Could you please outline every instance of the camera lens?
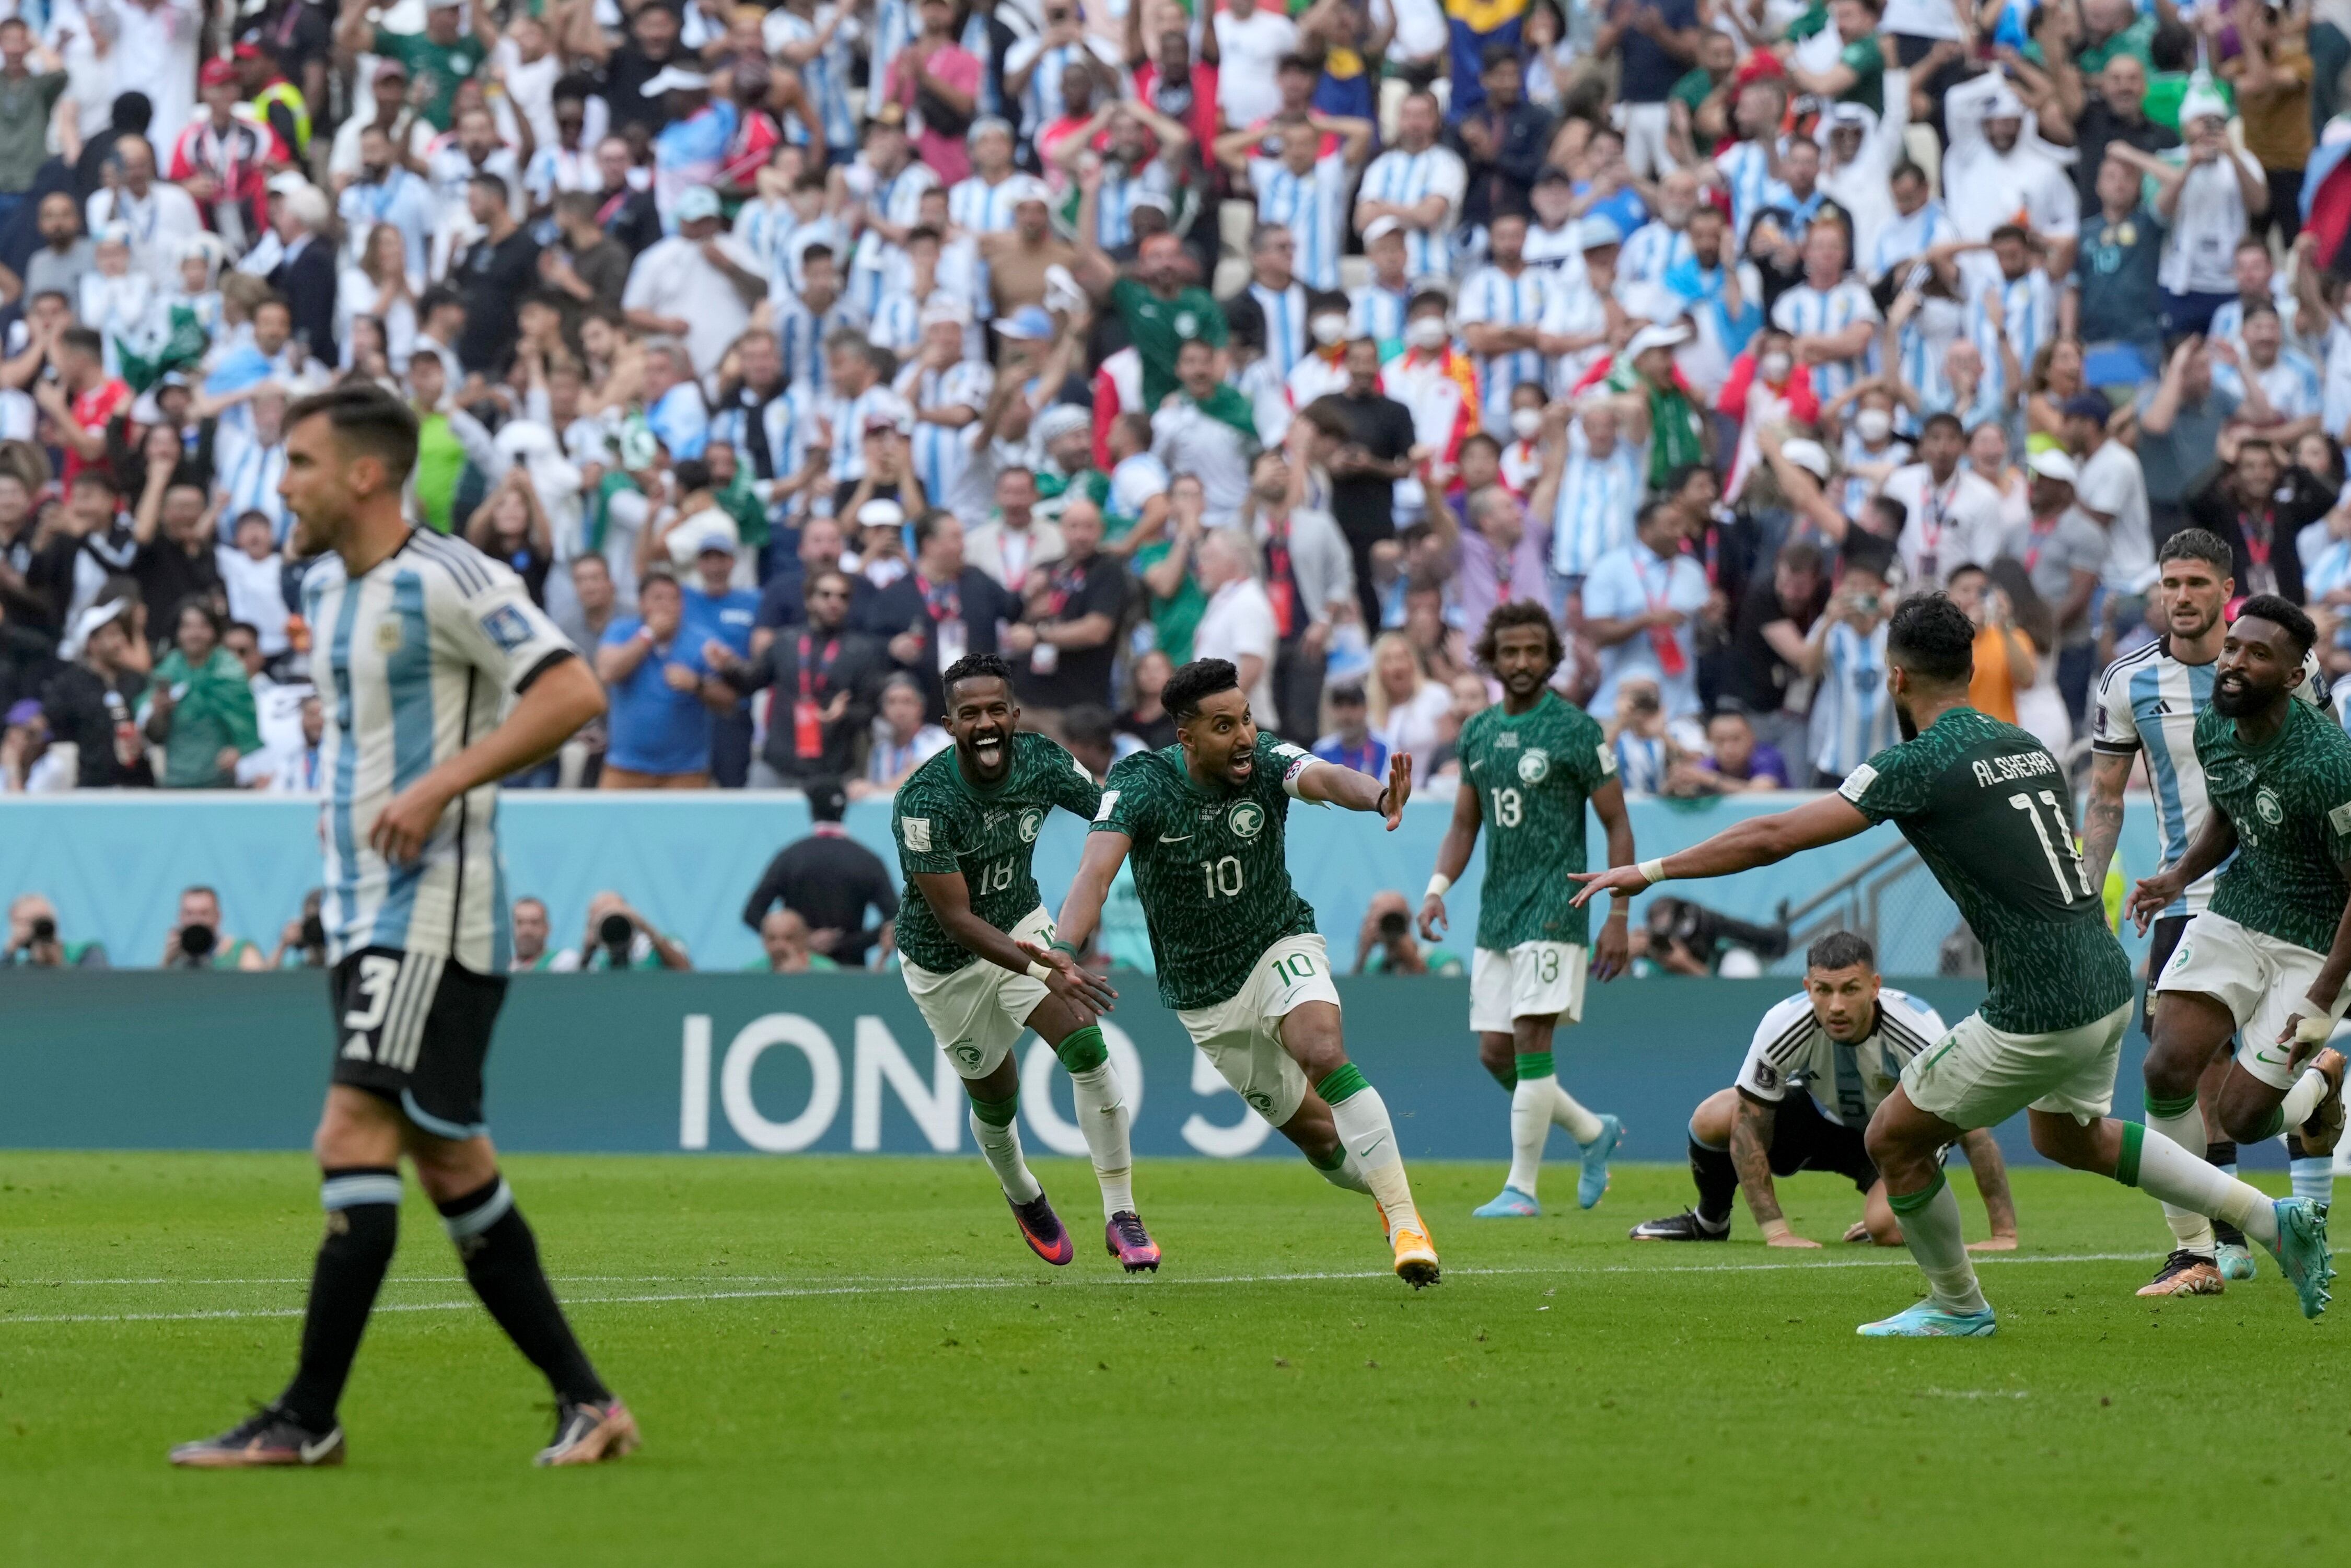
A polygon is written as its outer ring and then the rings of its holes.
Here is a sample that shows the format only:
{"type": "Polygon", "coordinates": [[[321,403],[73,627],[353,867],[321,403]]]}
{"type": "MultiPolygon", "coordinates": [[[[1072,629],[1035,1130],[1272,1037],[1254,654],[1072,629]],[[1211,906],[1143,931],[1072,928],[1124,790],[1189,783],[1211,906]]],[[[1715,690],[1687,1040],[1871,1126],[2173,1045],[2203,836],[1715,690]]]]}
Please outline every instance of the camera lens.
{"type": "Polygon", "coordinates": [[[211,956],[216,945],[216,934],[208,925],[193,924],[183,928],[180,936],[180,944],[183,954],[191,959],[200,959],[211,956]]]}
{"type": "Polygon", "coordinates": [[[633,935],[633,929],[628,917],[616,913],[603,916],[598,927],[600,942],[608,947],[619,949],[630,946],[633,935]]]}
{"type": "Polygon", "coordinates": [[[316,948],[325,947],[327,939],[321,917],[315,912],[305,916],[302,927],[302,942],[305,946],[316,948]]]}
{"type": "Polygon", "coordinates": [[[57,927],[54,920],[47,916],[39,916],[31,921],[30,931],[31,941],[37,944],[53,943],[57,938],[57,927]]]}
{"type": "Polygon", "coordinates": [[[1383,940],[1395,940],[1405,935],[1408,925],[1407,916],[1404,912],[1391,911],[1381,917],[1378,928],[1383,940]]]}

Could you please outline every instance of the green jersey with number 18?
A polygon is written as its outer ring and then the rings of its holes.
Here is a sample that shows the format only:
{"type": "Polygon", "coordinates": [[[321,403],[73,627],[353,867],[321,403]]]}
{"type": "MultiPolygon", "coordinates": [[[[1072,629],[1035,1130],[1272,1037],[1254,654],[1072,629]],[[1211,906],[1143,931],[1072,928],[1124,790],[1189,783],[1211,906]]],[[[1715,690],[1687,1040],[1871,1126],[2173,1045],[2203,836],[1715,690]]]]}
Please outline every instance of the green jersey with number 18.
{"type": "Polygon", "coordinates": [[[2263,747],[2249,747],[2239,737],[2235,721],[2210,706],[2197,719],[2193,738],[2210,804],[2224,812],[2238,836],[2238,850],[2220,876],[2209,908],[2240,925],[2321,954],[2328,952],[2344,911],[2347,890],[2340,866],[2351,854],[2351,737],[2315,706],[2294,700],[2279,732],[2263,747]]]}
{"type": "Polygon", "coordinates": [[[1237,789],[1220,782],[1206,789],[1192,779],[1181,745],[1130,756],[1109,774],[1092,831],[1122,832],[1131,840],[1130,858],[1155,959],[1160,996],[1171,1008],[1192,1009],[1220,1003],[1238,992],[1266,950],[1282,938],[1316,931],[1312,909],[1291,886],[1285,861],[1286,812],[1295,778],[1316,760],[1305,750],[1260,732],[1249,781],[1237,789]]]}
{"type": "Polygon", "coordinates": [[[906,883],[896,926],[896,941],[906,961],[932,973],[952,973],[975,961],[975,956],[946,933],[913,879],[916,873],[962,873],[974,914],[998,931],[1009,931],[1041,904],[1031,865],[1034,845],[1046,818],[1057,805],[1084,819],[1094,815],[1102,792],[1072,755],[1042,735],[1022,732],[1011,736],[1009,768],[1004,779],[991,787],[967,779],[956,747],[934,755],[904,782],[894,797],[893,834],[906,883]]]}
{"type": "Polygon", "coordinates": [[[1462,727],[1458,745],[1468,786],[1476,789],[1486,833],[1486,869],[1481,887],[1477,946],[1502,952],[1524,942],[1588,944],[1589,911],[1572,903],[1580,887],[1567,876],[1586,868],[1586,806],[1590,795],[1615,774],[1615,761],[1599,724],[1548,689],[1528,712],[1511,716],[1498,704],[1473,716],[1462,727]]]}
{"type": "Polygon", "coordinates": [[[1985,947],[1990,989],[1980,1010],[1987,1024],[2012,1034],[2050,1034],[2092,1023],[2128,1002],[2134,989],[2130,966],[2105,921],[2102,897],[2089,880],[2075,845],[2070,789],[2062,768],[2043,745],[2022,729],[1961,706],[1947,711],[1917,737],[1880,752],[1849,775],[1838,792],[1872,821],[1894,821],[1985,947]]]}

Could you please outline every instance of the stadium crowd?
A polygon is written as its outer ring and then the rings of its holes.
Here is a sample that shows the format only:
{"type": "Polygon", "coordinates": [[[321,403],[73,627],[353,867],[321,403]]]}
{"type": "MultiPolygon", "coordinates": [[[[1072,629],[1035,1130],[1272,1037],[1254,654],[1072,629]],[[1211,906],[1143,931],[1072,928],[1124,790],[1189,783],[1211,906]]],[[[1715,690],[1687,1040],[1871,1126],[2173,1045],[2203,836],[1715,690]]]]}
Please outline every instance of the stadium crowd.
{"type": "Polygon", "coordinates": [[[1541,601],[1567,639],[1559,685],[1604,721],[1628,790],[1692,795],[1834,783],[1895,736],[1883,679],[1886,618],[1902,594],[1946,587],[1980,624],[1974,702],[2067,751],[2104,664],[2147,639],[2156,546],[2193,523],[2228,544],[2239,592],[2282,591],[2313,610],[2332,670],[2351,669],[2351,512],[2341,442],[2351,421],[2351,173],[2338,177],[2351,6],[1735,0],[1229,0],[1204,17],[1170,0],[927,0],[489,4],[10,0],[0,62],[0,791],[116,788],[315,789],[323,711],[311,664],[335,629],[302,624],[280,434],[287,398],[345,376],[393,387],[423,423],[413,517],[507,562],[593,662],[612,705],[601,729],[516,784],[557,788],[809,788],[882,796],[941,746],[939,671],[969,651],[1009,658],[1026,716],[1094,768],[1174,737],[1157,692],[1193,656],[1231,657],[1270,727],[1368,772],[1407,752],[1424,785],[1448,779],[1459,725],[1495,695],[1466,649],[1497,602],[1541,601]]]}

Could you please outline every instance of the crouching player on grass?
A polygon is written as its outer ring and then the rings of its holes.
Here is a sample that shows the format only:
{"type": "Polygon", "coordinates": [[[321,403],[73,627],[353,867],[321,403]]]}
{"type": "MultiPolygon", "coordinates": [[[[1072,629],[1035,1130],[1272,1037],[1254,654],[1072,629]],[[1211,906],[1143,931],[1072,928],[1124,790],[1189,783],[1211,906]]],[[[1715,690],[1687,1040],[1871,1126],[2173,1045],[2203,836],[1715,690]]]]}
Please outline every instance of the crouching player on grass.
{"type": "MultiPolygon", "coordinates": [[[[1719,1241],[1729,1239],[1733,1192],[1743,1192],[1766,1244],[1791,1249],[1820,1246],[1791,1229],[1777,1202],[1773,1178],[1812,1169],[1843,1175],[1865,1195],[1864,1217],[1844,1233],[1845,1241],[1899,1247],[1904,1240],[1877,1170],[1865,1145],[1865,1128],[1910,1061],[1947,1032],[1943,1019],[1919,998],[1883,986],[1869,942],[1856,934],[1836,931],[1815,941],[1808,951],[1804,990],[1771,1008],[1759,1026],[1734,1085],[1704,1100],[1689,1120],[1689,1161],[1699,1200],[1695,1207],[1633,1228],[1635,1240],[1719,1241]]],[[[1970,1128],[1960,1137],[1990,1221],[1991,1239],[1969,1245],[1971,1251],[2013,1250],[2017,1221],[2002,1158],[1989,1131],[1970,1128]]]]}

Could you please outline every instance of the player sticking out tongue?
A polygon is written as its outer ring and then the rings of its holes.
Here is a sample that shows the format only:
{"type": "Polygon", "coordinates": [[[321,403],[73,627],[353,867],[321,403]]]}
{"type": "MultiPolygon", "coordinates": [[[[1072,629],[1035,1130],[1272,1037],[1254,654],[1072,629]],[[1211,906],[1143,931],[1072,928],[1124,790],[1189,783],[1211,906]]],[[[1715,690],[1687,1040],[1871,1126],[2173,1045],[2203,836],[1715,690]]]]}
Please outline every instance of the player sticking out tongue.
{"type": "Polygon", "coordinates": [[[1125,758],[1110,772],[1080,869],[1064,903],[1055,949],[1074,954],[1095,928],[1112,880],[1130,854],[1152,941],[1161,996],[1226,1081],[1257,1113],[1292,1141],[1330,1181],[1374,1197],[1389,1235],[1396,1274],[1417,1288],[1437,1281],[1439,1260],[1414,1202],[1385,1104],[1344,1052],[1339,999],[1311,909],[1292,889],[1283,855],[1286,812],[1293,798],[1383,815],[1393,831],[1411,789],[1410,758],[1398,754],[1384,782],[1317,758],[1258,729],[1240,674],[1229,661],[1208,659],[1187,664],[1171,675],[1161,698],[1177,726],[1177,746],[1125,758]]]}
{"type": "Polygon", "coordinates": [[[906,779],[894,797],[893,832],[907,884],[896,928],[906,988],[966,1085],[975,1142],[998,1180],[1023,1239],[1041,1259],[1063,1266],[1075,1257],[1071,1239],[1026,1163],[1018,1131],[1019,1070],[1010,1052],[1025,1029],[1034,1028],[1071,1071],[1077,1113],[1102,1192],[1107,1250],[1130,1272],[1157,1269],[1162,1255],[1139,1219],[1132,1190],[1131,1116],[1097,1019],[1116,994],[1064,954],[1038,951],[1054,934],[1030,866],[1041,824],[1057,806],[1084,819],[1095,814],[1102,790],[1071,754],[1043,735],[1019,732],[1010,667],[992,653],[957,660],[942,676],[952,747],[933,757],[906,779]]]}

